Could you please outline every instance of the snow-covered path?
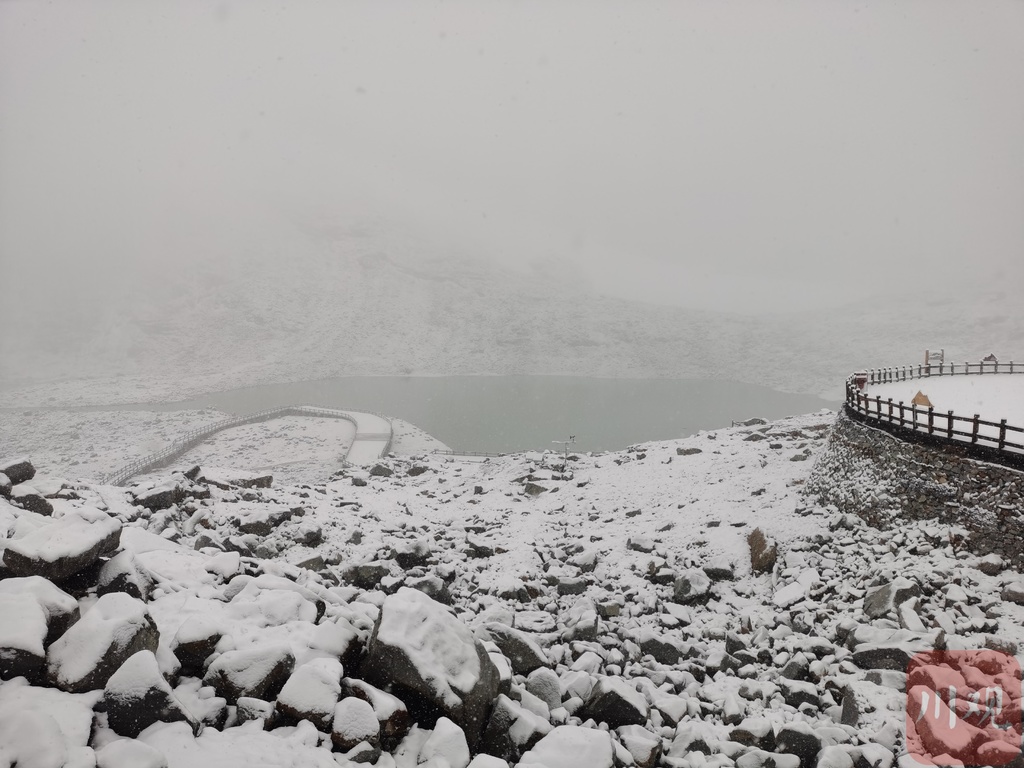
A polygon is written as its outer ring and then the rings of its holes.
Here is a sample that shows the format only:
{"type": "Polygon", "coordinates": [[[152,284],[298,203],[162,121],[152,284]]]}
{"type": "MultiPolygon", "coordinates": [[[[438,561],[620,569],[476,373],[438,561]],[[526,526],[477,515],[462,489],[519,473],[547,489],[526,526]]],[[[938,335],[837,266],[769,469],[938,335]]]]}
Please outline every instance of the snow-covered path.
{"type": "MultiPolygon", "coordinates": [[[[1001,374],[996,375],[940,376],[874,385],[866,388],[865,393],[873,402],[876,397],[883,399],[883,411],[889,397],[896,406],[902,401],[907,409],[906,416],[908,422],[912,417],[909,406],[918,392],[926,396],[933,407],[936,431],[943,432],[949,427],[948,412],[952,411],[956,417],[971,419],[977,414],[982,421],[997,423],[1004,418],[1009,427],[1024,428],[1024,375],[1001,374]]],[[[1024,444],[1024,433],[1009,429],[1005,438],[1011,443],[1024,444]]],[[[979,435],[998,439],[999,428],[981,425],[979,435]]],[[[970,425],[963,421],[953,421],[953,430],[970,431],[970,425]]],[[[917,419],[922,423],[920,414],[917,419]]]]}
{"type": "Polygon", "coordinates": [[[376,414],[356,412],[345,412],[356,421],[356,433],[347,454],[346,459],[349,463],[358,465],[370,463],[382,457],[388,450],[393,437],[393,430],[390,420],[376,414]]]}

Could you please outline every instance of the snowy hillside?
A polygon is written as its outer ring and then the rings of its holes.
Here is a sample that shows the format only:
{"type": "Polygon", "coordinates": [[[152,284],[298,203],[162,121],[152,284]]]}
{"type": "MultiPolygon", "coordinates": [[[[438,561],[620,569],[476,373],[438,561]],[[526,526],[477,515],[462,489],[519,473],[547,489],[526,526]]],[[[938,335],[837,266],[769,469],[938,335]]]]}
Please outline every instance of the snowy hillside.
{"type": "Polygon", "coordinates": [[[56,405],[76,402],[159,401],[236,386],[347,375],[572,374],[591,376],[721,378],[770,386],[781,390],[839,397],[845,376],[858,367],[908,362],[935,340],[963,359],[977,359],[995,349],[1004,359],[1023,355],[1024,311],[995,295],[909,296],[814,312],[748,316],[696,311],[609,298],[593,293],[562,264],[509,272],[478,259],[429,250],[421,242],[343,229],[335,232],[297,233],[287,252],[254,249],[229,259],[186,261],[182,269],[164,269],[156,276],[126,274],[122,280],[51,304],[16,313],[13,293],[6,312],[34,321],[0,323],[0,382],[7,405],[56,405]]]}
{"type": "MultiPolygon", "coordinates": [[[[888,768],[906,752],[904,693],[923,679],[903,674],[911,655],[930,648],[992,649],[1015,655],[1024,617],[1024,583],[999,562],[956,553],[947,529],[916,523],[886,534],[816,505],[800,492],[834,417],[820,414],[760,423],[593,456],[526,454],[470,463],[425,456],[388,459],[369,470],[346,470],[323,482],[293,487],[229,472],[173,474],[126,489],[51,483],[31,494],[32,466],[9,463],[17,505],[0,500],[0,607],[0,765],[203,768],[369,764],[390,768],[554,768],[671,767],[888,768]]],[[[1021,734],[1012,728],[984,745],[995,756],[1021,734]]]]}

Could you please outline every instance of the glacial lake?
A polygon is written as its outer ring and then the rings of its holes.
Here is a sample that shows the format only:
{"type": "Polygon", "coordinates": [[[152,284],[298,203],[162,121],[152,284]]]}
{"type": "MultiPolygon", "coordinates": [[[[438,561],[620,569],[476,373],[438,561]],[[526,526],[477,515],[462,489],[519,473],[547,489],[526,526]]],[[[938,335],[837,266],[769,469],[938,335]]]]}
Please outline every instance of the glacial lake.
{"type": "Polygon", "coordinates": [[[211,407],[236,415],[287,405],[313,405],[350,410],[376,412],[409,421],[458,451],[505,452],[554,448],[553,442],[576,435],[576,451],[618,450],[639,442],[680,438],[701,430],[729,427],[732,422],[760,416],[769,419],[839,408],[839,403],[812,396],[778,392],[766,387],[727,381],[691,379],[625,379],[558,376],[457,376],[449,377],[347,377],[228,390],[178,402],[92,408],[88,410],[181,410],[211,407]]]}

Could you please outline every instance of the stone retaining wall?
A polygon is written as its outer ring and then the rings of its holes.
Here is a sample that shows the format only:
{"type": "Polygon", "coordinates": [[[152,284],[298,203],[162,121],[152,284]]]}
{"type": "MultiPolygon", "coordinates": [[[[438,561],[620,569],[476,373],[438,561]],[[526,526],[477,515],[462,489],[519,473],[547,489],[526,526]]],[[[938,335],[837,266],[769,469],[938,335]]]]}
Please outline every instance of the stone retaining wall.
{"type": "Polygon", "coordinates": [[[1014,568],[1024,571],[1024,472],[970,459],[955,445],[936,447],[905,442],[885,432],[855,421],[842,413],[837,418],[828,442],[818,459],[805,486],[807,495],[822,504],[833,504],[842,512],[855,514],[878,528],[897,528],[901,519],[932,520],[954,532],[962,527],[966,533],[965,548],[979,555],[997,553],[1014,568]]]}

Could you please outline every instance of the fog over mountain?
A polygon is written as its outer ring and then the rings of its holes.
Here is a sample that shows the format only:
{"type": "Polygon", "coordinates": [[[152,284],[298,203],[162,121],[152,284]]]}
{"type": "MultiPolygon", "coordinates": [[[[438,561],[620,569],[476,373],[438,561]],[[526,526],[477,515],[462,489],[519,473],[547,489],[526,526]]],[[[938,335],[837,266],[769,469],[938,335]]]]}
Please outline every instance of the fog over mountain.
{"type": "Polygon", "coordinates": [[[957,356],[1021,352],[1024,211],[1024,6],[1018,3],[722,3],[506,2],[153,4],[104,1],[87,3],[5,2],[0,11],[0,383],[9,389],[42,381],[121,376],[196,377],[206,385],[362,373],[572,373],[614,376],[711,376],[763,381],[784,389],[826,393],[849,368],[917,359],[923,345],[946,346],[957,356]]]}

